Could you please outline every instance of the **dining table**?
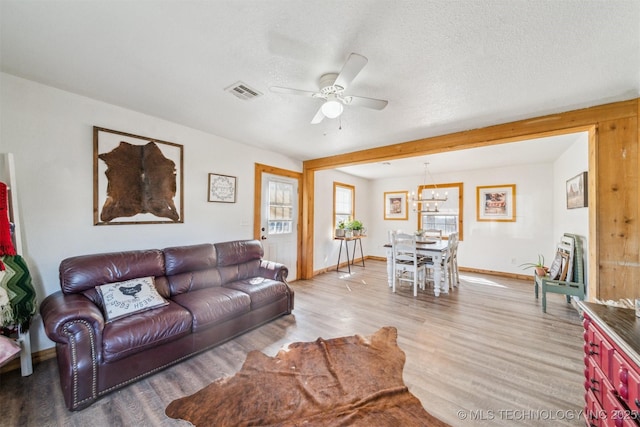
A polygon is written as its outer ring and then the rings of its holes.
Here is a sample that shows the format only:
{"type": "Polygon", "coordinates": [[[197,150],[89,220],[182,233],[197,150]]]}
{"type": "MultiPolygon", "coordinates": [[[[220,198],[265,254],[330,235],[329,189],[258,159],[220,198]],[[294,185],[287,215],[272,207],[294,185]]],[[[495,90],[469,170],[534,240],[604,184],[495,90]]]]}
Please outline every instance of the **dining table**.
{"type": "MultiPolygon", "coordinates": [[[[426,239],[416,241],[416,250],[422,255],[431,257],[433,261],[434,285],[434,295],[447,294],[449,291],[448,283],[442,279],[444,273],[443,268],[443,261],[446,255],[448,248],[448,240],[436,240],[426,239]]],[[[393,251],[391,243],[384,244],[386,253],[387,265],[388,283],[389,287],[393,287],[393,251]]]]}

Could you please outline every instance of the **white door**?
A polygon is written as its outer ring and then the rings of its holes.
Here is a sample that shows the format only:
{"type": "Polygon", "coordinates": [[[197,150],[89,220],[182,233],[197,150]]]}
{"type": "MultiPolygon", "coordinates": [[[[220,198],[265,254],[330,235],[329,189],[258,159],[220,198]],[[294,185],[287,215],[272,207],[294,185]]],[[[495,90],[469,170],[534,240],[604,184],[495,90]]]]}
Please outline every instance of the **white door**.
{"type": "Polygon", "coordinates": [[[288,281],[297,279],[297,257],[298,225],[297,221],[298,215],[298,181],[295,179],[262,172],[262,190],[261,223],[260,232],[265,254],[264,259],[281,263],[287,266],[289,270],[288,281]]]}

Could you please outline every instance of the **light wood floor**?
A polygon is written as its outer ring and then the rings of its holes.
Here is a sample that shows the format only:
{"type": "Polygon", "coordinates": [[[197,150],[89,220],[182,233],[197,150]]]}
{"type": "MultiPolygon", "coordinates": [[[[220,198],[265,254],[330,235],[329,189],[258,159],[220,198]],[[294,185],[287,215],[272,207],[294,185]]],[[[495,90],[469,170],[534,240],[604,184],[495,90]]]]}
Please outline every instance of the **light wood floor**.
{"type": "Polygon", "coordinates": [[[355,266],[350,277],[343,273],[329,272],[307,281],[297,281],[292,284],[296,294],[294,315],[283,317],[224,344],[104,397],[82,412],[68,412],[63,403],[55,360],[49,360],[35,366],[33,376],[22,378],[18,370],[0,375],[1,426],[185,426],[189,423],[167,418],[163,409],[174,399],[193,393],[218,378],[234,374],[241,366],[248,352],[257,349],[272,357],[285,343],[357,334],[368,335],[387,325],[398,328],[398,344],[407,354],[404,379],[411,392],[419,398],[427,411],[454,426],[575,426],[582,425],[583,389],[582,328],[577,312],[559,295],[548,296],[548,312],[543,314],[530,282],[503,279],[492,276],[461,273],[461,287],[437,298],[427,289],[414,298],[410,286],[402,286],[394,295],[387,286],[385,262],[367,260],[365,268],[355,266]]]}

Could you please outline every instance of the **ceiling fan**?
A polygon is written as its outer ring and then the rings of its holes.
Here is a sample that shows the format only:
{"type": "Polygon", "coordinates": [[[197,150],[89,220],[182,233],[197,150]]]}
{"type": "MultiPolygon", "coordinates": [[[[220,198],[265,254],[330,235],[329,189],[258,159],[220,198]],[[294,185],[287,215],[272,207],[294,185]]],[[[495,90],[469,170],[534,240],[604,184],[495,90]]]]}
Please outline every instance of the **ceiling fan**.
{"type": "Polygon", "coordinates": [[[339,74],[333,73],[328,73],[321,76],[319,80],[320,91],[316,92],[280,87],[269,87],[272,92],[305,96],[315,98],[320,98],[325,100],[316,114],[312,119],[311,124],[319,124],[325,117],[330,118],[339,117],[342,113],[345,105],[363,107],[381,110],[388,104],[388,101],[351,95],[345,95],[344,92],[355,78],[368,62],[367,58],[356,53],[351,53],[341,70],[339,74]]]}

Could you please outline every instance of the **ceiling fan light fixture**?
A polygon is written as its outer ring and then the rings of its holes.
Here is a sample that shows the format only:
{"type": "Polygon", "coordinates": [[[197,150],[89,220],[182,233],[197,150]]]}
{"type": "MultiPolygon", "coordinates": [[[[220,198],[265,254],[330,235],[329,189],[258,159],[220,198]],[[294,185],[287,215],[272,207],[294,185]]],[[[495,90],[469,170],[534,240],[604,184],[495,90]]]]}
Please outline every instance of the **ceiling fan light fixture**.
{"type": "Polygon", "coordinates": [[[326,117],[331,119],[336,118],[342,114],[344,108],[341,102],[337,101],[334,97],[334,99],[329,99],[322,105],[321,110],[326,117]]]}

